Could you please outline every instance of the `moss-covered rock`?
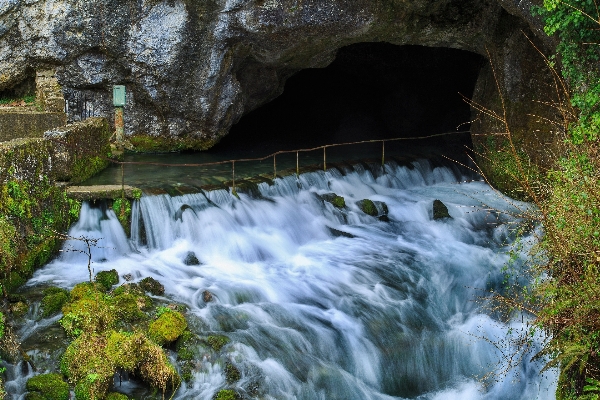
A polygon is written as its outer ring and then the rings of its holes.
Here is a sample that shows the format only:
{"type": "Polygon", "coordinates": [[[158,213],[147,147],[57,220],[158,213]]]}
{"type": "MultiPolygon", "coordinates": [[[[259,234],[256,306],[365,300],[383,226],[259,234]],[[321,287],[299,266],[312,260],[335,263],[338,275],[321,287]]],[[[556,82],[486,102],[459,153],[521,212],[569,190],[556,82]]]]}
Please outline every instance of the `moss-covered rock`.
{"type": "Polygon", "coordinates": [[[447,206],[441,201],[437,199],[433,201],[433,219],[436,220],[444,219],[448,218],[452,218],[449,213],[448,210],[447,206]]]}
{"type": "Polygon", "coordinates": [[[64,305],[62,310],[64,314],[60,321],[60,323],[68,334],[74,337],[78,336],[85,332],[90,333],[100,333],[114,327],[117,321],[117,314],[107,299],[103,294],[99,294],[97,298],[85,298],[68,303],[64,305]]]}
{"type": "Polygon", "coordinates": [[[143,320],[147,318],[146,314],[142,310],[147,308],[147,296],[137,296],[133,294],[125,293],[120,295],[112,297],[110,301],[114,308],[116,314],[119,321],[131,323],[143,320]]]}
{"type": "Polygon", "coordinates": [[[334,207],[339,208],[343,208],[346,206],[345,201],[345,199],[341,196],[336,195],[338,194],[332,193],[328,193],[321,195],[321,197],[324,201],[331,203],[334,207]]]}
{"type": "Polygon", "coordinates": [[[112,392],[107,395],[106,400],[128,400],[129,398],[125,395],[121,393],[116,392],[112,392]]]}
{"type": "Polygon", "coordinates": [[[215,395],[214,400],[237,400],[240,398],[237,393],[233,390],[229,389],[224,389],[222,390],[221,390],[215,395]]]}
{"type": "Polygon", "coordinates": [[[103,286],[106,290],[110,290],[111,287],[115,285],[119,282],[119,277],[118,272],[114,269],[107,271],[101,271],[96,274],[95,278],[95,282],[96,282],[103,286]]]}
{"type": "Polygon", "coordinates": [[[159,282],[153,278],[151,277],[146,277],[139,282],[139,286],[141,289],[154,295],[163,295],[164,293],[164,286],[159,282]]]}
{"type": "Polygon", "coordinates": [[[219,351],[230,341],[228,337],[221,335],[209,335],[205,340],[205,341],[213,350],[218,352],[219,351]]]}
{"type": "Polygon", "coordinates": [[[69,293],[67,290],[55,287],[51,287],[44,290],[44,296],[41,302],[42,317],[47,318],[61,311],[64,304],[69,301],[69,293]]]}
{"type": "Polygon", "coordinates": [[[225,371],[226,381],[230,384],[234,383],[241,379],[241,374],[238,368],[230,362],[226,362],[225,367],[225,371]]]}
{"type": "Polygon", "coordinates": [[[140,332],[126,332],[108,331],[101,334],[83,334],[69,345],[61,360],[61,370],[75,386],[75,391],[78,399],[104,398],[112,386],[113,375],[120,369],[137,375],[145,382],[163,391],[176,388],[181,380],[162,349],[140,332]]]}
{"type": "MultiPolygon", "coordinates": [[[[70,398],[69,385],[65,382],[63,380],[61,375],[54,373],[49,373],[35,376],[29,379],[26,384],[26,389],[30,392],[37,393],[37,398],[45,400],[67,400],[70,398]]],[[[27,396],[28,399],[36,397],[27,396]]]]}
{"type": "Polygon", "coordinates": [[[374,217],[378,216],[378,211],[375,205],[372,200],[368,199],[364,199],[357,202],[356,205],[358,206],[360,210],[366,214],[374,217]]]}
{"type": "Polygon", "coordinates": [[[150,323],[148,330],[150,337],[157,343],[161,345],[175,341],[184,332],[187,327],[187,323],[183,315],[179,312],[165,308],[163,313],[159,315],[157,319],[150,323]]]}

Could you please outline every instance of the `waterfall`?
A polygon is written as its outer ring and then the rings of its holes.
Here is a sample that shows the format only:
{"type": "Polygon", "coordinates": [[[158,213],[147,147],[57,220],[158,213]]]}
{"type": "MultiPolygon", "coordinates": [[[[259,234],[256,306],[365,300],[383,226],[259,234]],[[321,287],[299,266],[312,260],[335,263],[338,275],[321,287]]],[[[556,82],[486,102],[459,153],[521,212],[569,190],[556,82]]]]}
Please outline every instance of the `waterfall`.
{"type": "MultiPolygon", "coordinates": [[[[222,333],[231,339],[226,355],[243,374],[234,387],[249,398],[274,399],[477,399],[554,399],[556,375],[552,370],[546,378],[538,374],[542,365],[525,360],[503,380],[484,387],[480,380],[502,357],[491,342],[521,324],[521,320],[501,322],[486,314],[476,300],[480,290],[500,285],[510,233],[505,223],[512,219],[490,209],[511,211],[528,205],[504,197],[457,167],[420,160],[405,166],[387,162],[385,169],[359,164],[351,167],[278,178],[272,185],[263,183],[236,198],[224,190],[178,196],[144,196],[132,206],[132,238],[127,240],[112,210],[93,208],[84,203],[79,222],[71,228],[70,235],[99,238],[98,247],[93,249],[93,267],[96,272],[114,268],[139,280],[150,275],[164,284],[168,299],[187,305],[187,315],[197,332],[222,333]],[[364,214],[357,204],[363,198],[387,204],[387,219],[364,214]],[[432,201],[438,198],[447,205],[452,219],[433,220],[432,201]],[[345,198],[345,208],[338,208],[324,199],[329,192],[345,198]],[[192,251],[201,264],[188,266],[184,261],[192,251]],[[209,291],[215,300],[206,303],[202,292],[209,291]],[[248,390],[258,382],[258,394],[248,390]]],[[[71,250],[35,273],[28,285],[50,282],[67,288],[87,279],[87,256],[71,250]]],[[[206,358],[199,361],[192,380],[182,385],[175,394],[176,399],[210,399],[227,384],[222,363],[206,358]]],[[[64,249],[78,249],[79,241],[68,241],[64,249]]]]}

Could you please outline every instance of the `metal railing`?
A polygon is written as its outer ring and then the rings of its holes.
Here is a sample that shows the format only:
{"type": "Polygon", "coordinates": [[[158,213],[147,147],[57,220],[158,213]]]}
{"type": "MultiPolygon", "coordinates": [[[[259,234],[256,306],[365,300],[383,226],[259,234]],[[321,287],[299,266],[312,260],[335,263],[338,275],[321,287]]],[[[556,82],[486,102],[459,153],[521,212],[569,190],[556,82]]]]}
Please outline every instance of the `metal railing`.
{"type": "Polygon", "coordinates": [[[273,177],[277,177],[277,155],[296,153],[296,176],[298,177],[300,173],[299,153],[323,150],[323,171],[327,170],[327,148],[372,143],[382,143],[381,156],[381,161],[382,167],[385,163],[385,146],[386,142],[404,141],[411,140],[421,140],[452,135],[470,133],[470,131],[455,131],[431,135],[415,137],[408,137],[384,139],[377,139],[349,142],[330,144],[309,148],[290,150],[283,150],[272,153],[263,157],[233,159],[213,162],[197,163],[185,163],[181,164],[135,161],[121,161],[110,158],[107,159],[113,163],[121,165],[121,172],[122,186],[124,186],[124,165],[148,165],[174,167],[204,167],[209,166],[231,164],[232,168],[232,192],[235,192],[235,164],[242,162],[263,161],[273,157],[273,177]]]}

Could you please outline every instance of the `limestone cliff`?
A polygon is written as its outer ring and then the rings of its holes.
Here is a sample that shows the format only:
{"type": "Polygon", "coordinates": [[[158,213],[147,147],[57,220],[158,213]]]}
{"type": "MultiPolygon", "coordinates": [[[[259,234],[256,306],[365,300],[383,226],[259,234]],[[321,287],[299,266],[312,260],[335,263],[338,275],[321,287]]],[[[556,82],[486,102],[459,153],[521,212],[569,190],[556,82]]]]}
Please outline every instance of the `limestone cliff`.
{"type": "MultiPolygon", "coordinates": [[[[541,58],[527,40],[525,32],[543,51],[553,45],[541,34],[540,25],[530,13],[529,1],[499,0],[129,0],[3,0],[0,4],[0,90],[11,88],[38,69],[55,68],[66,99],[70,121],[87,115],[112,117],[112,84],[125,84],[128,90],[125,120],[127,137],[141,149],[205,149],[216,143],[243,114],[280,95],[287,78],[301,69],[325,66],[333,60],[338,49],[353,43],[383,41],[399,45],[407,44],[464,49],[492,59],[507,97],[508,112],[518,113],[514,134],[522,138],[534,117],[528,115],[544,91],[538,83],[549,79],[541,58]]],[[[490,107],[498,107],[498,94],[489,66],[483,69],[474,98],[490,107]]],[[[473,129],[480,134],[494,124],[483,121],[473,129]]]]}

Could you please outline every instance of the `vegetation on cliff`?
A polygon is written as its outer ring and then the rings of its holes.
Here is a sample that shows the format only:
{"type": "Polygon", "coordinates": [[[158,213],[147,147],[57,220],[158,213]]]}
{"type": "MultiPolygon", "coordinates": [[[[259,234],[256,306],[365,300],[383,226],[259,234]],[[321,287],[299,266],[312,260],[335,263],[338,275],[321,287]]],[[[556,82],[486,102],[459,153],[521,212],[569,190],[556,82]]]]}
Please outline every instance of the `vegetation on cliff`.
{"type": "Polygon", "coordinates": [[[537,278],[533,287],[521,288],[515,297],[498,298],[506,305],[532,314],[534,318],[531,330],[524,332],[520,340],[521,348],[529,348],[531,336],[536,329],[548,334],[539,356],[545,356],[550,360],[546,367],[559,367],[560,375],[556,395],[556,399],[598,399],[600,395],[600,106],[600,76],[598,65],[600,58],[600,12],[595,1],[581,0],[544,0],[544,6],[533,9],[545,19],[545,32],[558,38],[557,54],[547,61],[550,68],[560,65],[561,75],[555,74],[557,100],[548,103],[555,109],[558,116],[553,125],[563,143],[563,154],[548,173],[534,180],[526,165],[513,146],[510,150],[512,170],[516,170],[516,178],[521,184],[525,195],[536,204],[537,208],[526,216],[542,223],[543,234],[531,257],[532,271],[537,278]]]}

